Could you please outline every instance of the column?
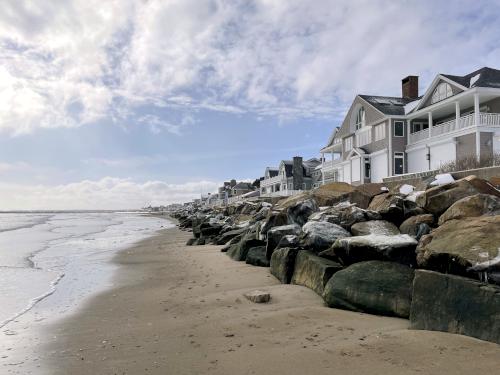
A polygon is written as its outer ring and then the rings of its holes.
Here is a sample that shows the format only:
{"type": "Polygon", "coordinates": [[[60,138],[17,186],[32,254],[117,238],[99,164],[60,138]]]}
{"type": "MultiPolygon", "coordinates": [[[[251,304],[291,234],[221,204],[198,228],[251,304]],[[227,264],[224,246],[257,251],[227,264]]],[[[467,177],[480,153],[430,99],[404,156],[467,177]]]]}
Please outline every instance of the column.
{"type": "Polygon", "coordinates": [[[456,120],[455,126],[455,130],[457,130],[459,129],[460,113],[460,105],[458,101],[456,102],[455,102],[456,120]]]}
{"type": "Polygon", "coordinates": [[[407,137],[407,142],[405,143],[409,144],[410,143],[411,125],[411,121],[413,120],[408,119],[407,122],[407,129],[406,133],[407,137]]]}
{"type": "Polygon", "coordinates": [[[477,93],[475,94],[474,95],[474,124],[476,131],[476,137],[475,141],[476,145],[476,152],[477,160],[480,161],[480,133],[479,129],[480,121],[480,116],[479,112],[480,108],[479,103],[479,94],[477,93]]]}
{"type": "Polygon", "coordinates": [[[429,130],[428,134],[428,138],[431,138],[432,134],[432,127],[433,123],[432,112],[429,112],[428,115],[428,120],[429,126],[428,130],[429,130]]]}

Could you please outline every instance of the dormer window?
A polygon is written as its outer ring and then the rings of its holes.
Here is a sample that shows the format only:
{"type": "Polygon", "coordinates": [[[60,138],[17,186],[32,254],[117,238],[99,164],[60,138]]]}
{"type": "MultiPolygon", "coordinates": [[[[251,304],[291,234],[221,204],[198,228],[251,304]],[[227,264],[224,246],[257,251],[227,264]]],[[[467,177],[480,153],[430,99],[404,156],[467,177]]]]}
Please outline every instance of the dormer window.
{"type": "Polygon", "coordinates": [[[441,101],[453,95],[452,89],[450,85],[451,84],[449,84],[445,82],[441,82],[436,88],[432,96],[431,100],[431,104],[441,101]]]}
{"type": "Polygon", "coordinates": [[[365,127],[365,112],[364,107],[360,107],[356,115],[355,128],[357,130],[361,129],[364,125],[365,127]]]}

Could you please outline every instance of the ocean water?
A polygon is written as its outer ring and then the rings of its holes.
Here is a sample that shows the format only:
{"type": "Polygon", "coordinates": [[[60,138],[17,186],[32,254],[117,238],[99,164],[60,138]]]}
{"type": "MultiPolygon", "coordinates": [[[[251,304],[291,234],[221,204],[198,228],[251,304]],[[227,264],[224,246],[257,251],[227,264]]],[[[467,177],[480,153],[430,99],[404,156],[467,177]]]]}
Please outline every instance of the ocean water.
{"type": "Polygon", "coordinates": [[[38,322],[60,316],[70,312],[80,306],[86,298],[111,286],[114,272],[117,268],[110,260],[118,251],[156,233],[158,230],[173,226],[171,222],[162,218],[149,216],[131,212],[65,212],[63,213],[0,213],[0,330],[5,334],[9,334],[12,325],[22,319],[30,319],[26,325],[34,325],[38,322]]]}

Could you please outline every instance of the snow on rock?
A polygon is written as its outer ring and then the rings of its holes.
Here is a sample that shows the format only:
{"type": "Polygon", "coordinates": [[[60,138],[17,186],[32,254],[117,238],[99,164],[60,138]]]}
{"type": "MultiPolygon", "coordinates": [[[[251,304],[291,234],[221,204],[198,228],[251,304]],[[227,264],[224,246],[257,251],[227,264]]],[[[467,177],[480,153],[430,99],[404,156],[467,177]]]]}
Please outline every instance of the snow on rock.
{"type": "Polygon", "coordinates": [[[412,193],[414,190],[415,189],[414,186],[406,184],[405,184],[400,187],[399,192],[404,195],[408,195],[412,193]]]}
{"type": "Polygon", "coordinates": [[[384,186],[379,189],[382,191],[388,192],[390,190],[386,187],[384,186]]]}
{"type": "Polygon", "coordinates": [[[481,74],[480,73],[474,76],[470,79],[470,83],[469,87],[471,87],[477,82],[480,77],[481,74]]]}
{"type": "Polygon", "coordinates": [[[432,186],[435,186],[442,185],[454,182],[456,180],[448,173],[444,174],[439,174],[435,176],[435,180],[429,184],[432,186]]]}
{"type": "Polygon", "coordinates": [[[411,193],[407,195],[405,199],[412,202],[416,202],[417,197],[426,192],[424,191],[412,191],[411,193]]]}

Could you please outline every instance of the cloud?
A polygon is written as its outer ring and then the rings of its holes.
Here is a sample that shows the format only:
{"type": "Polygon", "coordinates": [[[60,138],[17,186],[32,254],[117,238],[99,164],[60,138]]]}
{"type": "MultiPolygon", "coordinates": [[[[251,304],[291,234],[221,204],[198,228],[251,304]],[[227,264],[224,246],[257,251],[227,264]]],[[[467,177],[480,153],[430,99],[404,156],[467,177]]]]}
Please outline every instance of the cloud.
{"type": "Polygon", "coordinates": [[[128,208],[132,209],[139,208],[149,205],[163,205],[176,202],[185,202],[199,197],[201,193],[214,192],[220,184],[213,181],[200,181],[181,184],[170,184],[160,181],[135,182],[129,179],[124,179],[108,177],[93,181],[89,180],[61,185],[53,186],[41,185],[37,186],[0,183],[0,207],[5,210],[90,209],[121,209],[128,208]]]}
{"type": "MultiPolygon", "coordinates": [[[[452,2],[372,0],[279,1],[273,0],[152,0],[148,1],[120,0],[58,0],[50,1],[6,0],[0,13],[0,129],[15,134],[30,132],[37,128],[72,127],[107,119],[117,122],[138,122],[150,108],[164,108],[191,113],[200,109],[233,113],[252,113],[285,121],[291,118],[338,118],[356,93],[400,94],[400,78],[409,74],[419,74],[426,83],[438,72],[464,73],[484,65],[495,66],[500,57],[497,41],[500,25],[492,16],[500,11],[500,2],[489,2],[487,8],[479,2],[456,0],[452,2]]],[[[178,136],[181,124],[173,124],[155,116],[153,110],[146,125],[153,132],[166,131],[178,136]]]]}

